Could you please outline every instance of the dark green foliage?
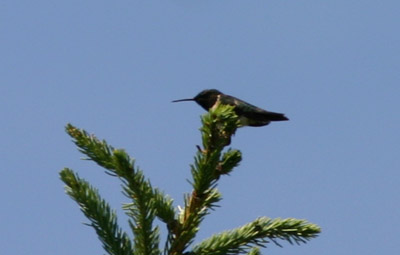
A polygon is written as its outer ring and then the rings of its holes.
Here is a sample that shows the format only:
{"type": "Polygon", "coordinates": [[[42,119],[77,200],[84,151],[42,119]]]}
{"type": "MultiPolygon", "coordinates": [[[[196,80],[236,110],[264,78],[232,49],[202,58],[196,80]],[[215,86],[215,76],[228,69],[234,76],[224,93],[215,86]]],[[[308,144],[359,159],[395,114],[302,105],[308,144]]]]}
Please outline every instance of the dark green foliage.
{"type": "Polygon", "coordinates": [[[129,217],[129,225],[133,234],[133,240],[118,227],[116,216],[109,206],[87,182],[81,179],[71,170],[67,168],[61,171],[60,176],[66,186],[66,192],[77,202],[95,230],[103,244],[104,248],[108,254],[127,254],[154,255],[163,253],[172,255],[191,254],[211,254],[215,255],[232,254],[244,254],[261,255],[259,247],[264,247],[271,242],[279,245],[276,240],[283,240],[291,243],[301,243],[317,236],[320,231],[319,227],[304,220],[290,219],[278,219],[260,218],[241,227],[214,235],[190,249],[203,219],[211,210],[216,207],[221,199],[221,195],[217,189],[217,182],[222,176],[230,173],[240,162],[242,157],[240,151],[232,149],[223,150],[231,143],[231,138],[239,124],[238,118],[233,110],[233,106],[218,105],[202,117],[202,126],[201,130],[203,146],[199,146],[191,170],[193,178],[191,182],[193,188],[192,192],[184,197],[184,207],[176,211],[173,205],[173,200],[152,186],[125,151],[121,149],[116,149],[86,132],[68,124],[66,130],[80,150],[90,160],[105,168],[110,175],[118,177],[122,183],[123,192],[131,201],[123,205],[123,209],[129,217]],[[153,225],[156,218],[166,224],[168,232],[165,247],[160,248],[160,241],[159,227],[153,225]]]}
{"type": "Polygon", "coordinates": [[[85,181],[81,179],[70,169],[66,168],[61,171],[60,176],[66,185],[66,191],[80,206],[82,211],[91,222],[89,225],[93,227],[96,231],[100,240],[102,241],[104,249],[110,254],[116,254],[125,255],[134,254],[134,252],[131,241],[127,234],[118,227],[116,213],[111,210],[109,205],[100,196],[97,190],[92,187],[85,181]]]}
{"type": "Polygon", "coordinates": [[[227,231],[217,234],[195,246],[192,254],[201,255],[211,254],[216,255],[245,253],[250,248],[254,245],[263,247],[271,241],[280,246],[276,241],[276,239],[286,240],[291,243],[296,242],[296,243],[305,242],[314,237],[319,233],[319,227],[304,220],[292,219],[271,219],[263,217],[241,227],[230,231],[227,231]]]}

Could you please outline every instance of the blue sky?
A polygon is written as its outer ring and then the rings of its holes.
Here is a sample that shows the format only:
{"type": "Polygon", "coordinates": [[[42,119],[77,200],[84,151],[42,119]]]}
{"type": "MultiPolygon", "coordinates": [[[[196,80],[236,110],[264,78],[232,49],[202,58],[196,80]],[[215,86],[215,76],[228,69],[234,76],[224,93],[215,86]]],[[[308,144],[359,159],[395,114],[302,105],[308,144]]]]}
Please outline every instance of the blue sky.
{"type": "Polygon", "coordinates": [[[107,141],[115,147],[126,149],[153,184],[175,198],[175,205],[182,205],[183,193],[189,192],[190,165],[200,140],[199,131],[202,108],[193,103],[171,104],[171,100],[190,97],[207,88],[215,88],[269,110],[285,113],[291,120],[259,128],[241,128],[230,145],[242,151],[243,161],[230,176],[222,179],[219,186],[224,198],[220,207],[205,220],[197,239],[201,240],[214,233],[242,225],[260,216],[304,218],[323,227],[322,235],[305,245],[295,246],[283,243],[284,249],[270,245],[264,254],[399,254],[397,230],[400,226],[399,184],[400,178],[400,118],[398,112],[400,108],[400,41],[398,12],[400,5],[398,1],[78,1],[4,1],[0,3],[0,72],[1,160],[0,199],[2,206],[0,213],[0,246],[4,254],[104,254],[101,245],[92,229],[82,224],[87,221],[72,200],[65,195],[58,173],[64,167],[71,167],[100,190],[101,194],[118,210],[121,225],[128,231],[120,204],[128,201],[121,195],[119,182],[107,175],[92,162],[84,161],[64,131],[64,126],[69,122],[107,141]]]}

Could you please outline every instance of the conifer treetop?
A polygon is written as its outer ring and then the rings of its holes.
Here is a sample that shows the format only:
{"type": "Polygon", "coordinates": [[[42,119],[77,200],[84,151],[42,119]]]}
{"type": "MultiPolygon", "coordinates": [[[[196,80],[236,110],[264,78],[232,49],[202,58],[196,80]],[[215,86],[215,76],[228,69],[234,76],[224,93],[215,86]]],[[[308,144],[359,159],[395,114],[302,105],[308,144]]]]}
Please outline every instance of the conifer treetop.
{"type": "Polygon", "coordinates": [[[173,200],[157,188],[153,187],[142,171],[135,164],[135,160],[128,155],[123,149],[117,149],[89,134],[85,131],[70,124],[66,125],[66,132],[71,136],[79,151],[86,155],[85,159],[94,161],[109,174],[118,178],[122,184],[123,193],[130,201],[123,204],[122,209],[127,214],[132,237],[119,226],[116,213],[100,195],[97,189],[92,186],[69,168],[64,168],[60,173],[60,178],[65,184],[66,193],[78,204],[84,214],[90,221],[89,225],[93,227],[108,254],[121,255],[147,254],[188,255],[261,254],[259,247],[267,247],[271,242],[280,246],[279,240],[297,244],[306,242],[320,233],[320,227],[305,220],[293,219],[273,219],[262,217],[240,227],[214,235],[198,244],[192,245],[203,220],[218,204],[221,199],[221,195],[217,188],[218,181],[221,177],[229,174],[241,161],[242,155],[239,150],[228,148],[239,124],[238,116],[234,113],[234,107],[227,105],[217,105],[201,117],[202,125],[201,129],[202,145],[198,147],[194,162],[190,167],[192,175],[192,191],[184,196],[184,206],[177,209],[173,206],[173,200]],[[166,225],[167,233],[166,243],[161,247],[160,240],[160,227],[154,223],[156,218],[166,225]]]}

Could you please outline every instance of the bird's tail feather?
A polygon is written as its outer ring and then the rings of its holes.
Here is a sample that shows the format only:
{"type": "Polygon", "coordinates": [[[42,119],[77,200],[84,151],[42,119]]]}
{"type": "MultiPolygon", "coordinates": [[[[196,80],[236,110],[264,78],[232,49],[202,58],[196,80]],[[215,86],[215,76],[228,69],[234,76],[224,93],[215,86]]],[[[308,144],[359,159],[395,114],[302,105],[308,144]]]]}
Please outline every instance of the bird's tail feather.
{"type": "Polygon", "coordinates": [[[268,113],[268,119],[272,121],[285,121],[289,120],[285,115],[281,113],[269,112],[268,113]]]}

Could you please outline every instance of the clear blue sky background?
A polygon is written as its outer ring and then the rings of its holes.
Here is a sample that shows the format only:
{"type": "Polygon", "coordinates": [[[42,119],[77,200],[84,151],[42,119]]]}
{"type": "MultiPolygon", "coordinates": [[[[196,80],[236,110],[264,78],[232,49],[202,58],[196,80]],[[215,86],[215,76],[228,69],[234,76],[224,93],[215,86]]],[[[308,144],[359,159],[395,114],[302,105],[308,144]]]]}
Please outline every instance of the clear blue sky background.
{"type": "Polygon", "coordinates": [[[183,193],[189,192],[190,164],[199,142],[200,115],[205,111],[194,103],[171,104],[171,100],[192,97],[205,88],[215,88],[272,111],[284,112],[291,120],[259,128],[241,128],[230,146],[242,150],[243,162],[230,176],[222,179],[219,186],[224,198],[220,207],[204,221],[197,242],[214,233],[242,225],[260,216],[304,218],[322,227],[322,234],[307,244],[299,246],[283,243],[284,249],[271,244],[264,254],[400,254],[398,231],[400,227],[400,133],[400,64],[399,1],[171,1],[17,1],[3,0],[0,4],[0,112],[1,119],[0,244],[2,254],[104,254],[95,232],[81,222],[87,222],[74,202],[65,195],[58,173],[64,167],[71,167],[94,185],[119,213],[121,225],[128,231],[120,204],[127,201],[121,194],[118,180],[107,175],[92,162],[79,160],[81,156],[64,131],[65,124],[69,122],[92,133],[116,147],[127,149],[153,183],[174,198],[177,205],[182,205],[183,193]]]}

